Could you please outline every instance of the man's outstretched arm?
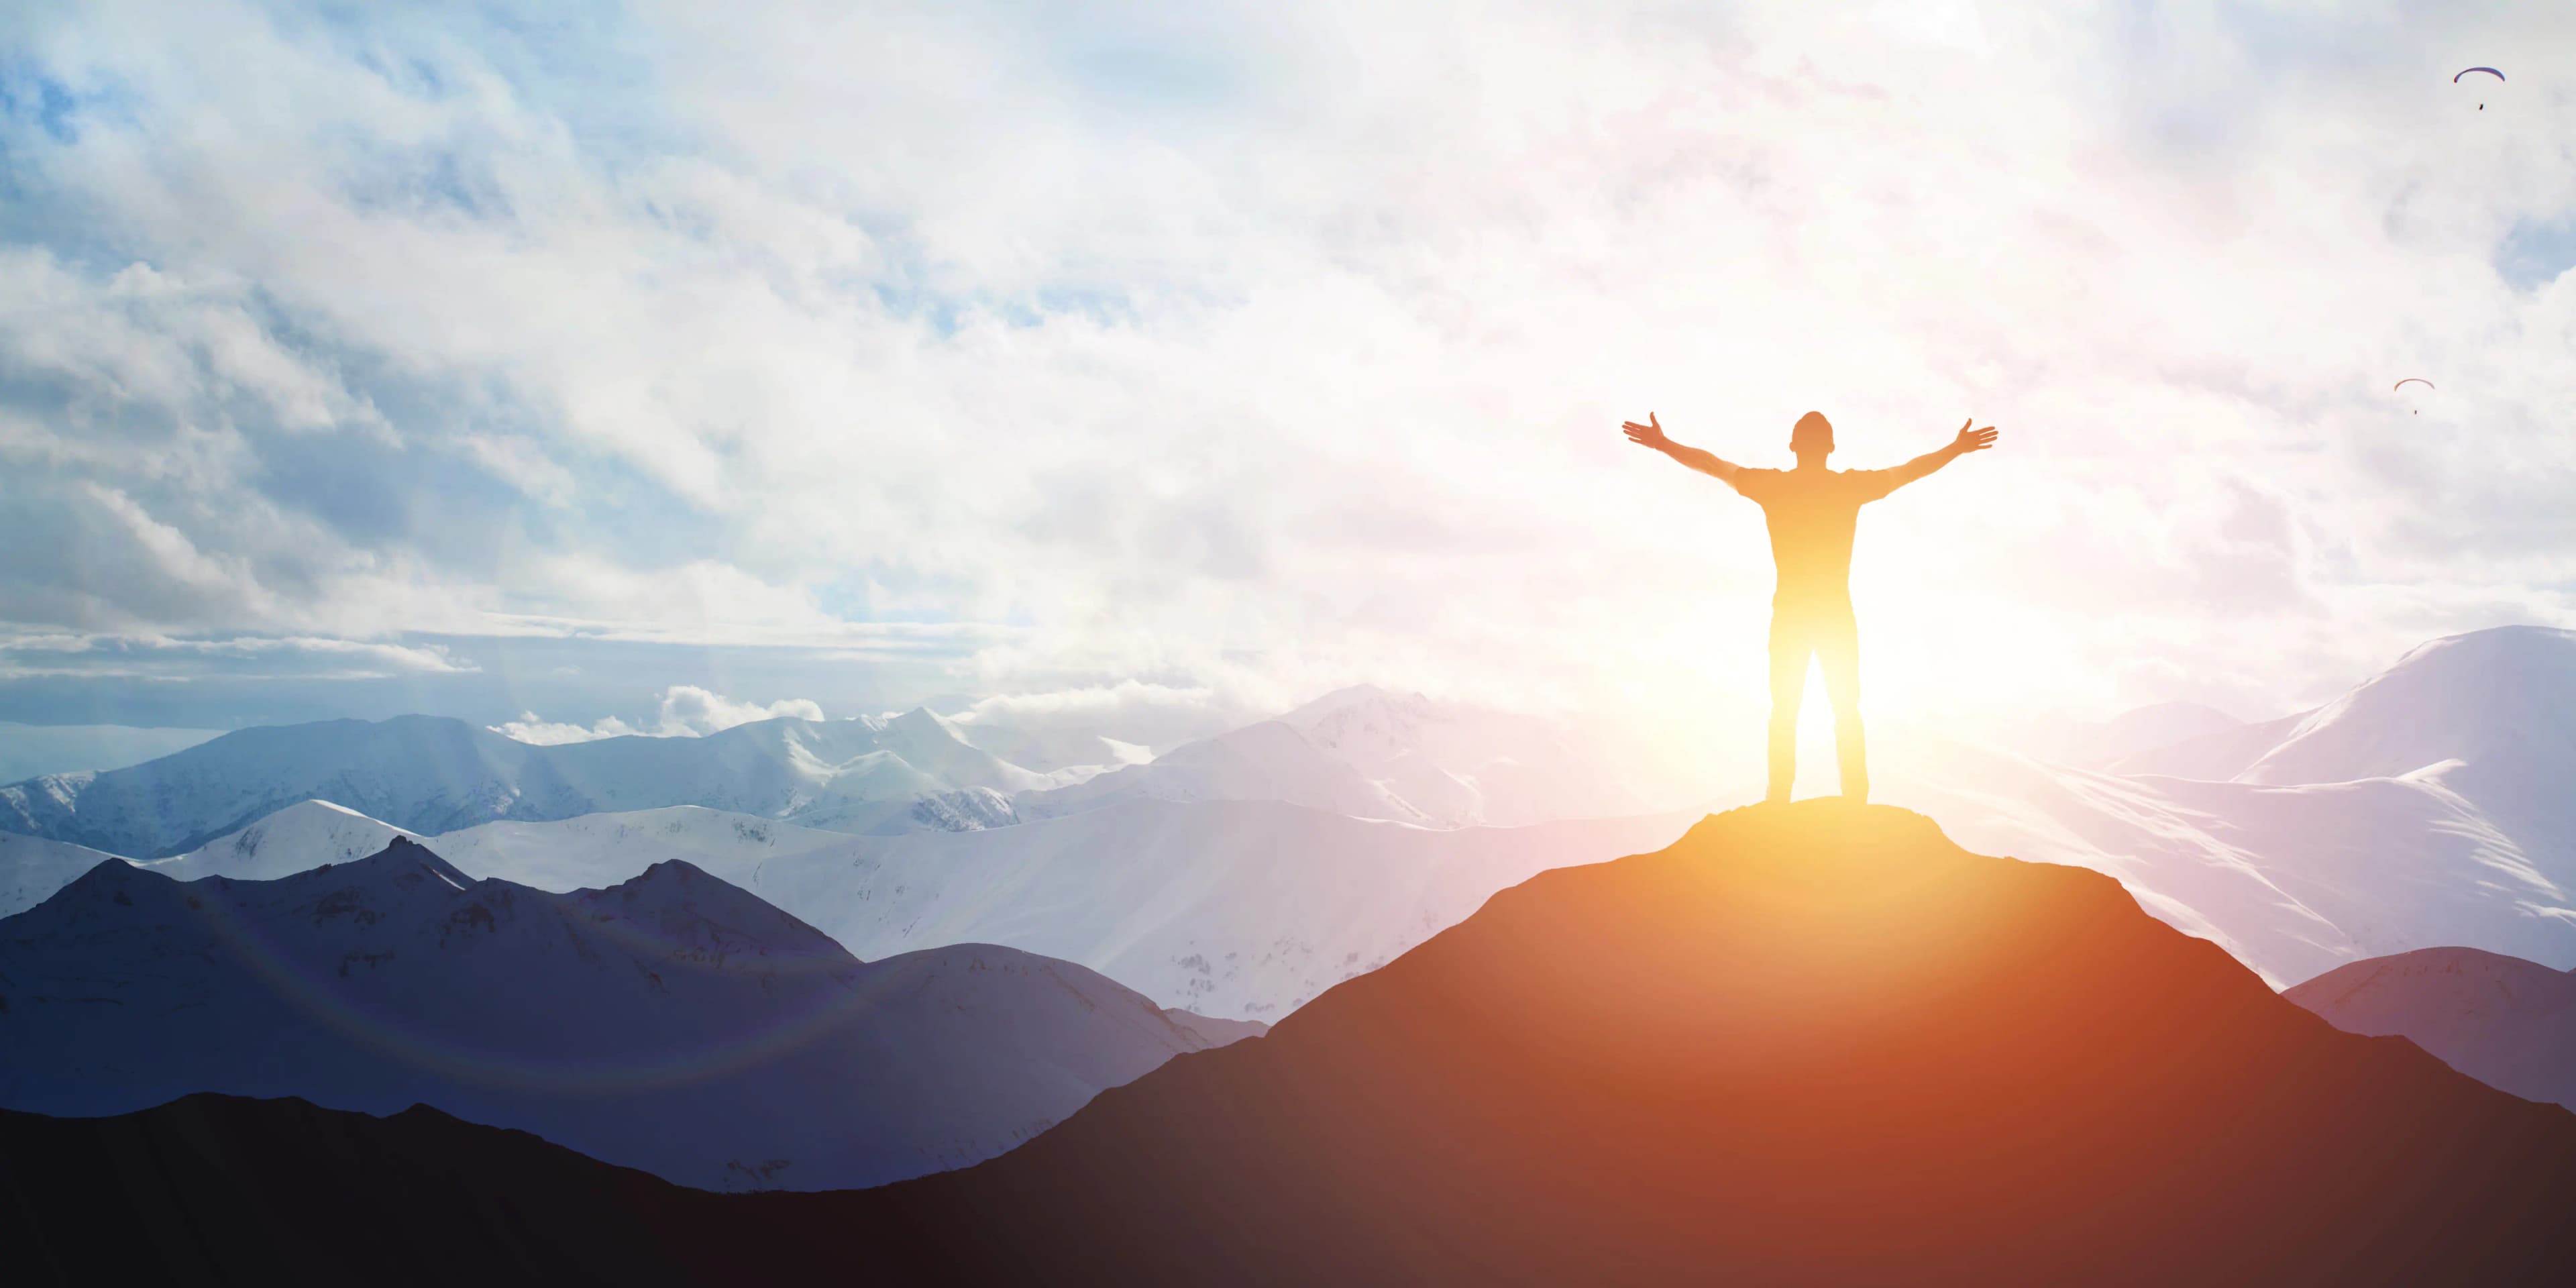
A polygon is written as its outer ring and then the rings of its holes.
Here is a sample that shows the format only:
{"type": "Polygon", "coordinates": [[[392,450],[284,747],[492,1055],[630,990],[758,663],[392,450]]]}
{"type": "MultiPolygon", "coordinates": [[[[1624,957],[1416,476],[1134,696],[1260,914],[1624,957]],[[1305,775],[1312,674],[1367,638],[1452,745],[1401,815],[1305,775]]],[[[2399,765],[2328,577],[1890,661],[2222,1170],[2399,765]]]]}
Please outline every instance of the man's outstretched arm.
{"type": "Polygon", "coordinates": [[[1884,472],[1889,481],[1888,490],[1916,481],[1932,473],[1962,455],[1991,448],[1999,435],[1992,426],[1974,430],[1972,418],[1964,423],[1951,443],[1940,449],[1926,454],[1884,472]]]}
{"type": "Polygon", "coordinates": [[[1677,462],[1697,471],[1734,484],[1743,468],[1704,450],[1678,444],[1666,437],[1654,415],[1650,412],[1649,421],[1643,424],[1631,421],[1622,424],[1628,441],[1662,452],[1677,462]]]}

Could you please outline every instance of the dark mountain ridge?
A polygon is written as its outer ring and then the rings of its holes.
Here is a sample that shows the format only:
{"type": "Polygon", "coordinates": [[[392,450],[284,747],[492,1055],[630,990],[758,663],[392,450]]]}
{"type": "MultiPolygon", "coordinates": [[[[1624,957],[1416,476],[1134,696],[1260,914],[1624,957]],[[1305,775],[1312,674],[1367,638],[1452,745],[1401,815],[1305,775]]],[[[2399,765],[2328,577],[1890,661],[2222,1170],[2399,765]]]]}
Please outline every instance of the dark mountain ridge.
{"type": "Polygon", "coordinates": [[[978,1162],[1039,1133],[1095,1095],[1172,1057],[1244,1036],[1170,1011],[1086,968],[1001,946],[959,943],[863,963],[815,928],[683,861],[665,861],[614,887],[558,894],[466,874],[400,837],[377,855],[264,881],[211,878],[185,882],[109,859],[31,910],[0,920],[0,1107],[60,1114],[126,1113],[194,1092],[300,1097],[338,1108],[388,1113],[422,1102],[475,1122],[529,1129],[586,1153],[704,1188],[847,1188],[978,1162]]]}

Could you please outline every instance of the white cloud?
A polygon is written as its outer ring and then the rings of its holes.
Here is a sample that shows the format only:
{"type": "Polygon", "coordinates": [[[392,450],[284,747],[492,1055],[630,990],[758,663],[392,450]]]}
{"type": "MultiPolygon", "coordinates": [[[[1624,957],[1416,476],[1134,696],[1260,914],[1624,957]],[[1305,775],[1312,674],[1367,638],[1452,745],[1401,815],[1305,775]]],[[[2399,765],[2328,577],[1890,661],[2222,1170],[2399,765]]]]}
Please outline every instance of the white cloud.
{"type": "Polygon", "coordinates": [[[697,737],[756,721],[781,718],[821,721],[826,718],[819,704],[809,699],[784,699],[764,704],[738,701],[697,686],[679,685],[667,688],[661,693],[658,720],[640,728],[612,715],[587,726],[542,720],[534,711],[523,712],[521,719],[487,727],[515,740],[538,745],[554,745],[623,736],[697,737]]]}
{"type": "Polygon", "coordinates": [[[755,721],[780,718],[820,721],[826,718],[819,704],[809,699],[785,699],[766,704],[739,702],[696,686],[679,685],[666,689],[662,695],[660,731],[666,736],[682,733],[701,735],[755,721]]]}
{"type": "Polygon", "coordinates": [[[641,735],[645,733],[614,717],[605,718],[589,726],[543,720],[532,711],[527,711],[517,720],[487,727],[492,731],[523,743],[548,746],[589,741],[612,737],[641,735]]]}
{"type": "Polygon", "coordinates": [[[479,668],[439,644],[417,645],[320,637],[249,636],[217,639],[190,639],[154,635],[0,634],[0,679],[57,676],[122,677],[159,680],[218,678],[231,680],[275,678],[329,680],[468,674],[479,668]]]}
{"type": "Polygon", "coordinates": [[[953,718],[961,724],[1067,717],[1093,722],[1141,710],[1199,712],[1218,705],[1216,691],[1207,687],[1179,687],[1147,683],[1130,679],[1111,685],[1095,685],[1055,691],[993,694],[979,700],[953,718]]]}
{"type": "Polygon", "coordinates": [[[2498,613],[2576,622],[2563,502],[2576,477],[2562,394],[2576,379],[2576,285],[2495,272],[2506,239],[2576,214],[2576,19],[2558,10],[2344,14],[2040,6],[1430,7],[1332,4],[993,18],[972,3],[813,12],[652,10],[578,51],[457,15],[351,27],[216,3],[17,18],[23,67],[92,109],[64,132],[0,120],[37,245],[0,252],[0,379],[0,518],[52,550],[0,573],[0,620],[73,629],[381,638],[405,630],[848,646],[856,664],[949,648],[978,692],[1082,691],[1141,676],[1272,706],[1357,678],[1516,705],[1689,705],[1760,687],[1763,534],[1750,507],[1617,441],[1616,421],[1653,408],[1682,440],[1769,462],[1798,411],[1833,413],[1851,465],[1925,451],[1970,410],[2005,427],[2004,445],[1870,514],[1858,570],[1874,703],[1918,707],[2131,701],[2118,676],[2209,675],[2276,702],[2498,613]],[[2481,114],[2422,58],[2438,48],[2521,51],[2481,114]],[[889,634],[882,617],[940,619],[956,636],[889,634]],[[2392,401],[2395,374],[2431,375],[2440,395],[2392,401]]]}
{"type": "Polygon", "coordinates": [[[1155,748],[1166,748],[1270,714],[1282,704],[1269,698],[1209,687],[1155,684],[1131,679],[1112,684],[993,694],[977,700],[951,717],[971,741],[1007,758],[1052,768],[1075,764],[1130,763],[1150,758],[1155,748]]]}

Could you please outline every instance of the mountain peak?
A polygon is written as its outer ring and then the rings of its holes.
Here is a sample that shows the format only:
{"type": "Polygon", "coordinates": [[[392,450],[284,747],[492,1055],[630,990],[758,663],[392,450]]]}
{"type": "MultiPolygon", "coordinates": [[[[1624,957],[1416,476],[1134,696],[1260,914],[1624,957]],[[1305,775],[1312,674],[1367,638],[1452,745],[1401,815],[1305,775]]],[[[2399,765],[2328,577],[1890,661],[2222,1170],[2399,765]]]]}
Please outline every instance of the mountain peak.
{"type": "Polygon", "coordinates": [[[601,889],[577,890],[561,897],[593,911],[652,926],[659,942],[705,948],[719,963],[727,955],[813,959],[828,965],[859,966],[859,960],[829,936],[746,890],[681,859],[665,859],[624,881],[601,889]]]}
{"type": "Polygon", "coordinates": [[[1435,704],[1420,692],[1401,692],[1373,684],[1362,683],[1331,691],[1276,718],[1281,722],[1303,729],[1347,712],[1376,709],[1394,711],[1416,719],[1429,714],[1435,704]]]}
{"type": "MultiPolygon", "coordinates": [[[[425,872],[447,885],[460,890],[471,886],[479,880],[457,869],[425,845],[406,835],[396,834],[375,854],[341,863],[325,864],[309,871],[337,873],[343,879],[358,874],[407,875],[414,872],[425,872]]],[[[276,879],[286,881],[305,874],[276,879]]]]}
{"type": "Polygon", "coordinates": [[[688,884],[700,879],[715,880],[712,876],[694,864],[682,859],[668,859],[654,862],[624,885],[639,884],[647,886],[663,882],[688,884]]]}
{"type": "Polygon", "coordinates": [[[655,901],[687,901],[703,896],[734,897],[747,904],[767,905],[748,893],[684,859],[672,858],[655,862],[628,879],[600,889],[573,891],[571,897],[601,900],[615,899],[626,902],[655,901]]]}
{"type": "Polygon", "coordinates": [[[2221,1266],[2230,1281],[2496,1279],[2576,1250],[2557,1196],[2576,1181],[2576,1118],[2481,1087],[2411,1047],[2339,1034],[2276,994],[2216,946],[2153,921],[2113,879],[2089,870],[1971,855],[1918,813],[1827,798],[1717,814],[1663,852],[1542,872],[1383,968],[1334,987],[1253,1042],[1164,1067],[987,1167],[889,1195],[918,1237],[995,1239],[994,1267],[1045,1265],[1068,1281],[1181,1282],[1211,1266],[1257,1266],[1274,1282],[2180,1282],[2221,1266]],[[1122,1234],[1149,1219],[1167,1236],[1144,1246],[1122,1234]]]}
{"type": "Polygon", "coordinates": [[[886,718],[886,727],[916,738],[938,738],[970,746],[971,742],[954,722],[923,705],[886,718]]]}
{"type": "Polygon", "coordinates": [[[2455,759],[2476,774],[2535,777],[2560,785],[2576,760],[2576,631],[2526,625],[2493,628],[2437,639],[2409,651],[2397,663],[2303,718],[2238,776],[2241,781],[2274,785],[2398,777],[2455,759]]]}
{"type": "Polygon", "coordinates": [[[155,883],[154,876],[127,860],[120,858],[105,858],[91,866],[55,892],[53,899],[80,901],[114,898],[123,893],[130,900],[133,891],[151,888],[155,883]]]}

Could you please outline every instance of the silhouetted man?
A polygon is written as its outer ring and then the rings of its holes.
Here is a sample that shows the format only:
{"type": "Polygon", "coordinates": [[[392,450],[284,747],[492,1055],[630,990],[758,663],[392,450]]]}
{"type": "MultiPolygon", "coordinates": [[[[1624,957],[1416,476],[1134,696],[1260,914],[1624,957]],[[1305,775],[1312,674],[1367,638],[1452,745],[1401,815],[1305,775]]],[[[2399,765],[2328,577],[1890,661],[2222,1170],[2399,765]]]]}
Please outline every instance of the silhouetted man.
{"type": "Polygon", "coordinates": [[[1769,645],[1772,706],[1769,725],[1767,801],[1788,801],[1796,767],[1796,726],[1811,655],[1821,662],[1836,721],[1837,752],[1844,797],[1856,803],[1867,800],[1868,778],[1858,695],[1857,631],[1847,583],[1859,507],[1935,471],[1956,457],[1993,446],[1998,431],[1966,422],[1950,445],[1891,469],[1835,472],[1825,462],[1834,447],[1831,423],[1813,410],[1795,422],[1789,445],[1798,465],[1787,471],[1743,467],[1667,439],[1652,412],[1647,423],[1625,422],[1628,440],[1664,453],[1685,466],[1723,480],[1764,508],[1775,560],[1776,586],[1769,645]]]}

